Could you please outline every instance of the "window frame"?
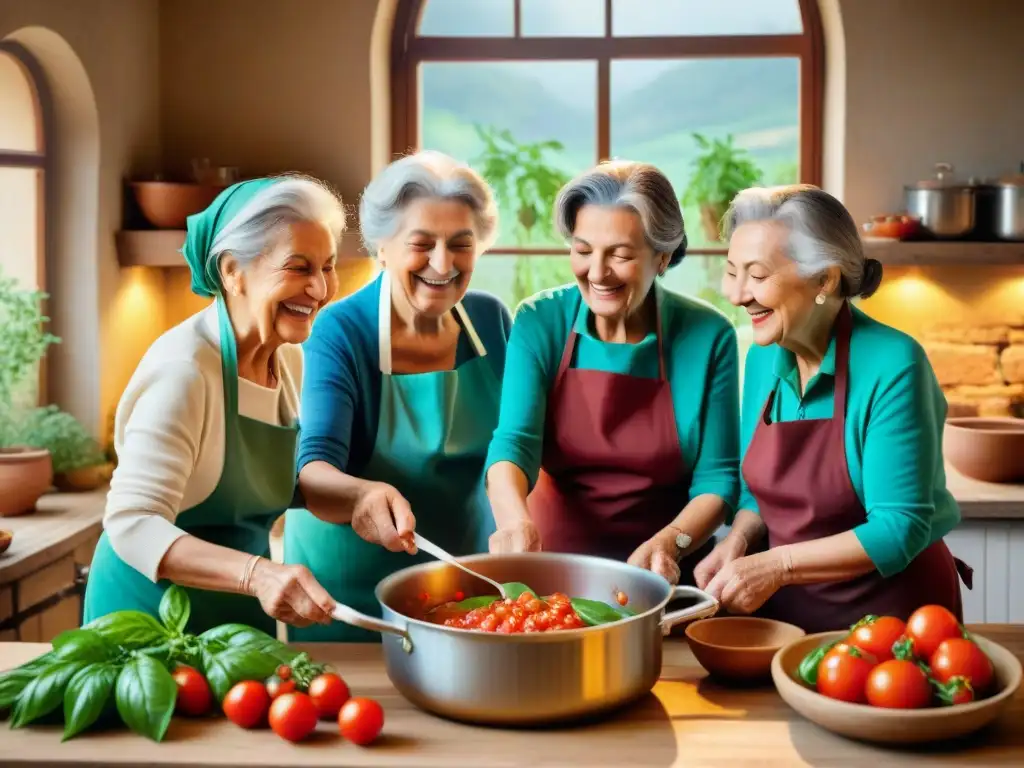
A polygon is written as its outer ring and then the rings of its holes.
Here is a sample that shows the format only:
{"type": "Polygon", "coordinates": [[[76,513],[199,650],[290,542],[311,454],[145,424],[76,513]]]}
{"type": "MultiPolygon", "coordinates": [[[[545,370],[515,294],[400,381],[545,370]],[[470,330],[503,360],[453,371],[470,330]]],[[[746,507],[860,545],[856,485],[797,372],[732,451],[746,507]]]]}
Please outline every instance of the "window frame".
{"type": "MultiPolygon", "coordinates": [[[[799,120],[800,182],[821,185],[823,132],[824,37],[817,0],[798,0],[803,30],[800,34],[642,37],[612,37],[612,0],[606,0],[604,37],[521,37],[520,0],[514,0],[514,37],[416,36],[420,18],[428,0],[398,0],[391,40],[391,148],[394,156],[417,148],[419,116],[417,71],[421,62],[520,61],[597,61],[596,139],[597,159],[610,157],[610,75],[612,59],[667,59],[671,58],[784,57],[800,59],[799,120]]],[[[500,255],[566,255],[567,249],[498,247],[488,252],[500,255]]],[[[723,255],[725,248],[688,249],[688,255],[723,255]]]]}
{"type": "MultiPolygon", "coordinates": [[[[51,128],[53,121],[51,96],[43,70],[26,49],[16,42],[7,40],[0,40],[0,54],[9,57],[19,67],[30,88],[33,102],[37,149],[33,151],[13,150],[0,146],[0,168],[22,168],[35,169],[37,173],[36,228],[37,252],[36,277],[36,289],[49,295],[47,283],[48,238],[47,227],[48,201],[48,179],[50,175],[50,159],[53,144],[51,128]]],[[[40,406],[48,403],[48,367],[49,351],[40,359],[37,402],[40,406]]],[[[43,308],[44,314],[49,314],[45,300],[43,308]]]]}

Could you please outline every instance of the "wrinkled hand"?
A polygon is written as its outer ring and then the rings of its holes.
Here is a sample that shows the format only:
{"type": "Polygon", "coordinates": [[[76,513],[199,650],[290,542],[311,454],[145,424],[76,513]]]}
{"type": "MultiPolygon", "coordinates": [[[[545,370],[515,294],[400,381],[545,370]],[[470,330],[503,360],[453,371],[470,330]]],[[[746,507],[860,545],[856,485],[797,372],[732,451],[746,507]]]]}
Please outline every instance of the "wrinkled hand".
{"type": "Polygon", "coordinates": [[[717,574],[728,564],[744,556],[747,548],[745,540],[741,537],[730,534],[717,544],[712,551],[698,563],[694,570],[695,585],[700,589],[705,590],[713,578],[717,574]]]}
{"type": "Polygon", "coordinates": [[[415,555],[417,551],[413,538],[416,522],[408,501],[393,487],[387,484],[374,482],[368,484],[367,489],[358,500],[353,510],[351,525],[354,531],[367,542],[380,545],[392,552],[407,552],[415,555]]]}
{"type": "Polygon", "coordinates": [[[511,526],[499,529],[489,537],[489,551],[493,554],[501,554],[525,552],[541,552],[541,542],[539,533],[535,525],[529,519],[524,519],[511,526]]]}
{"type": "Polygon", "coordinates": [[[304,627],[313,624],[327,624],[332,621],[331,613],[336,605],[335,601],[317,581],[307,567],[299,565],[284,565],[262,558],[253,570],[250,582],[250,591],[259,601],[264,611],[275,619],[296,627],[304,627]]]}
{"type": "Polygon", "coordinates": [[[785,582],[785,566],[778,547],[765,552],[739,558],[725,564],[711,580],[704,591],[720,601],[723,608],[733,613],[742,614],[750,614],[760,608],[785,582]]]}
{"type": "Polygon", "coordinates": [[[649,570],[662,576],[672,585],[678,584],[682,573],[676,560],[677,548],[675,544],[675,530],[657,533],[638,547],[628,558],[627,563],[631,565],[649,570]]]}

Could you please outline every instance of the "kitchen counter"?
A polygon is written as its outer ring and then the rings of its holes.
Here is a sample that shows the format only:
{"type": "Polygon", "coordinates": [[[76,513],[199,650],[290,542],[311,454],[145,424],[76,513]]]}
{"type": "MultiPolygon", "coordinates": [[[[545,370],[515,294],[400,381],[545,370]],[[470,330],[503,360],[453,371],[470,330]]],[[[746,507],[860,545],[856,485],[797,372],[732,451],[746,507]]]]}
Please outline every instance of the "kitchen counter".
{"type": "MultiPolygon", "coordinates": [[[[996,724],[958,745],[911,750],[893,750],[866,745],[832,735],[795,714],[770,687],[753,690],[730,689],[709,682],[683,641],[667,640],[662,677],[651,694],[633,707],[599,723],[572,728],[520,731],[472,727],[436,718],[415,708],[396,692],[385,674],[379,645],[299,645],[320,660],[332,663],[349,684],[354,694],[377,698],[385,709],[385,730],[379,742],[362,749],[341,740],[330,723],[321,723],[316,738],[294,746],[268,731],[244,731],[223,718],[203,722],[174,718],[164,743],[157,745],[128,731],[89,734],[61,744],[59,727],[31,727],[2,733],[2,763],[6,766],[64,765],[87,766],[113,765],[278,767],[325,766],[424,766],[485,768],[491,766],[700,766],[886,766],[1024,766],[1024,688],[996,724]]],[[[978,625],[969,628],[1011,649],[1019,657],[1024,659],[1024,625],[978,625]]],[[[47,645],[0,643],[0,669],[23,663],[48,649],[47,645]]]]}
{"type": "Polygon", "coordinates": [[[101,534],[106,492],[105,488],[87,493],[54,493],[45,495],[39,500],[35,513],[0,519],[0,528],[14,532],[10,547],[0,555],[0,641],[14,640],[47,642],[64,630],[76,627],[80,621],[81,595],[84,571],[91,561],[94,548],[101,534]]]}
{"type": "Polygon", "coordinates": [[[963,519],[1010,520],[1024,520],[1024,484],[1007,484],[983,482],[966,477],[960,473],[947,463],[945,467],[948,488],[960,506],[963,519]]]}

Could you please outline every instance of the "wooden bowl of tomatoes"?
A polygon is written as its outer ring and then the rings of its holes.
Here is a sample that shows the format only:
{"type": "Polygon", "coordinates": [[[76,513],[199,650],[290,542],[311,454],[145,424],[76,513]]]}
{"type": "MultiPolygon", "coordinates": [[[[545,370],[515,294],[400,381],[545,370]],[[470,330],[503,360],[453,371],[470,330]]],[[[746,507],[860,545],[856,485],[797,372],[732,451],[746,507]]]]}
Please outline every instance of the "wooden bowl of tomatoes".
{"type": "Polygon", "coordinates": [[[904,622],[892,616],[867,616],[848,630],[810,635],[784,646],[772,660],[772,678],[781,697],[798,713],[821,727],[847,737],[870,742],[894,744],[917,744],[955,739],[983,728],[998,717],[1021,685],[1022,664],[1010,651],[986,638],[966,632],[949,611],[939,606],[922,606],[904,622]]]}

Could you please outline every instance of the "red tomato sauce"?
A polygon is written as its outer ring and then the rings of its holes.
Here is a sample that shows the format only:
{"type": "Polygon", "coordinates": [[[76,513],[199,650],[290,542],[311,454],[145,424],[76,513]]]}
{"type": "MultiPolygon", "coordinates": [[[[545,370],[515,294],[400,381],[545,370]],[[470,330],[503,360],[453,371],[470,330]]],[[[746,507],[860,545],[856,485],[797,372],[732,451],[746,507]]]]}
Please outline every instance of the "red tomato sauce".
{"type": "Polygon", "coordinates": [[[528,593],[523,593],[518,599],[497,600],[489,605],[467,611],[443,607],[431,613],[429,620],[449,627],[507,634],[518,633],[531,633],[583,628],[585,625],[573,608],[567,595],[558,592],[543,600],[528,593]]]}

